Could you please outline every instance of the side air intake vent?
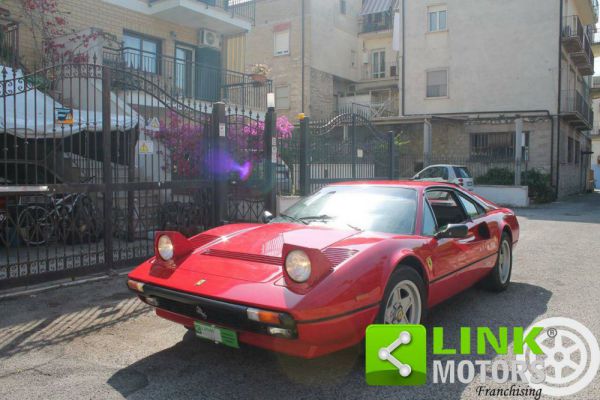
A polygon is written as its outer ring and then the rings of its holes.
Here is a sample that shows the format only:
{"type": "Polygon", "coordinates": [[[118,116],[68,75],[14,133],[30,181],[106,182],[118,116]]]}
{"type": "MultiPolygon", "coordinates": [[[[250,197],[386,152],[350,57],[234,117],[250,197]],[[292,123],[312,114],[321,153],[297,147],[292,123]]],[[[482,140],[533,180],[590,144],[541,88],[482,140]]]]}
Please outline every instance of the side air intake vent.
{"type": "Polygon", "coordinates": [[[335,266],[337,266],[358,252],[358,250],[338,248],[328,248],[323,251],[324,254],[331,263],[335,266]]]}

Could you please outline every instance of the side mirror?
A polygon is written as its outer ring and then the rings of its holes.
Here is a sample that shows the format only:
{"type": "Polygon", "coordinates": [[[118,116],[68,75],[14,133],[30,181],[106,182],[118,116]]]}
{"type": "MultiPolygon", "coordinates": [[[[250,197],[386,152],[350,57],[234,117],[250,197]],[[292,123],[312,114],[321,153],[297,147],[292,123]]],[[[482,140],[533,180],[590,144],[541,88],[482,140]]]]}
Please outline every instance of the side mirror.
{"type": "Polygon", "coordinates": [[[265,210],[262,214],[261,217],[261,221],[266,224],[267,223],[269,223],[273,218],[274,220],[274,215],[268,211],[265,210]]]}
{"type": "Polygon", "coordinates": [[[464,224],[448,224],[436,233],[435,236],[436,239],[451,238],[464,238],[468,236],[468,226],[464,224]]]}

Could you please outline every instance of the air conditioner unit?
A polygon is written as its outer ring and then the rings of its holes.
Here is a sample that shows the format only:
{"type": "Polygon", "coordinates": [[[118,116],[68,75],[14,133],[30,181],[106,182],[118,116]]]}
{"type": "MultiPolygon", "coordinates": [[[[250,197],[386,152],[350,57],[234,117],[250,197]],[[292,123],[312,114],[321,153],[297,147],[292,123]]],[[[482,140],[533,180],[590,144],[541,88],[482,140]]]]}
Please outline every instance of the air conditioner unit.
{"type": "Polygon", "coordinates": [[[203,29],[198,31],[198,44],[201,45],[216,48],[220,48],[220,35],[213,31],[203,29]]]}

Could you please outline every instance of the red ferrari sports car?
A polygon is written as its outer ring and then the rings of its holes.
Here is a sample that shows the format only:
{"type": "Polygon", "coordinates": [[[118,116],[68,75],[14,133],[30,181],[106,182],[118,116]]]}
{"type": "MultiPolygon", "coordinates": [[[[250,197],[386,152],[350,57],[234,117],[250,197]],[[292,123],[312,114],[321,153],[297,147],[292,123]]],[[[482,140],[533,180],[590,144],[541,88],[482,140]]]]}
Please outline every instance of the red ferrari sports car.
{"type": "Polygon", "coordinates": [[[194,330],[197,336],[235,347],[241,342],[292,355],[308,358],[320,356],[360,343],[370,323],[421,323],[428,309],[480,281],[492,290],[501,291],[509,285],[512,266],[512,250],[519,237],[519,226],[515,214],[455,185],[432,182],[377,181],[340,183],[325,187],[264,224],[252,223],[224,225],[187,239],[178,232],[157,232],[155,240],[155,256],[142,264],[129,274],[128,286],[145,302],[156,308],[156,314],[194,330]]]}

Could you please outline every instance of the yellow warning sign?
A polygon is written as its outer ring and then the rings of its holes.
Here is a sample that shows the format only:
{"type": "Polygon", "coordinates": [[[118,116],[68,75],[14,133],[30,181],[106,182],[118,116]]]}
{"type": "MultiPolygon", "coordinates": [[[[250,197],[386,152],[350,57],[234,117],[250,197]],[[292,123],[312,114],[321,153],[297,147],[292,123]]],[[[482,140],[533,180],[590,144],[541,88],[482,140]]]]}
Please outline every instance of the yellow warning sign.
{"type": "Polygon", "coordinates": [[[154,150],[153,147],[153,142],[151,141],[141,140],[139,143],[139,154],[153,154],[154,150]]]}

